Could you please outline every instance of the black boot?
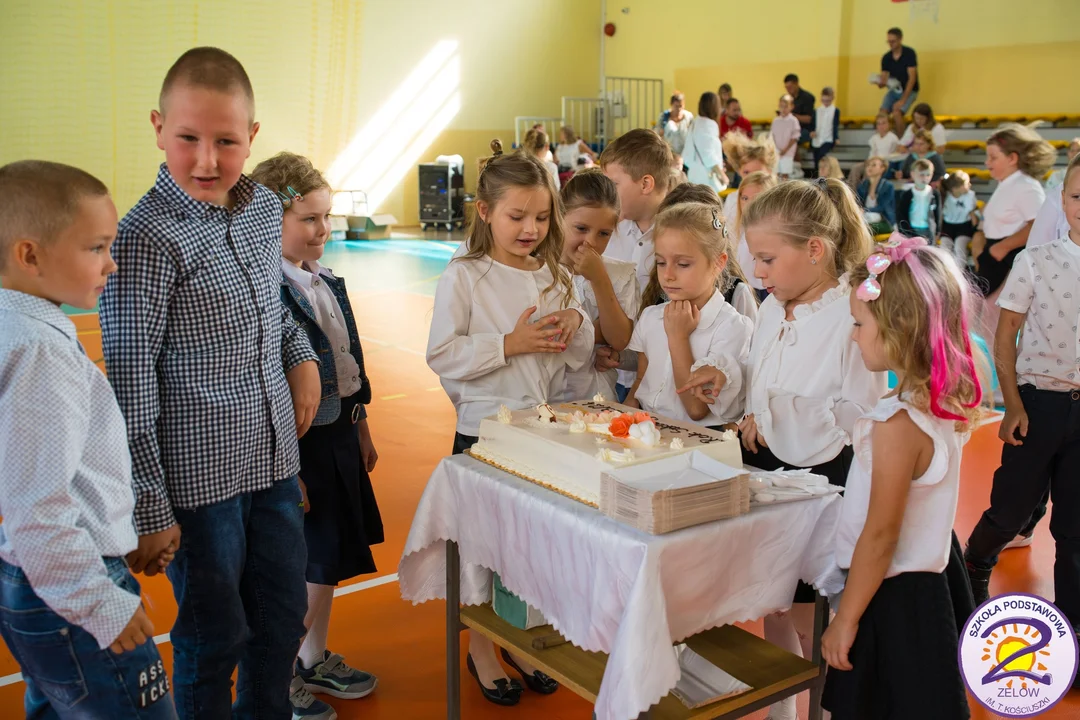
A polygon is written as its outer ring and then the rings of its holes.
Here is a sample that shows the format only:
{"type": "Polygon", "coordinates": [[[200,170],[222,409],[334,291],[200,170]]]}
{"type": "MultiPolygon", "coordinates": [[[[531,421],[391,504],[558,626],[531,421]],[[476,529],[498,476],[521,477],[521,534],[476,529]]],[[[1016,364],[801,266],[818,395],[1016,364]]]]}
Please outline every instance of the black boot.
{"type": "Polygon", "coordinates": [[[989,583],[992,569],[988,569],[978,568],[967,561],[966,566],[971,586],[976,608],[989,600],[989,583]]]}

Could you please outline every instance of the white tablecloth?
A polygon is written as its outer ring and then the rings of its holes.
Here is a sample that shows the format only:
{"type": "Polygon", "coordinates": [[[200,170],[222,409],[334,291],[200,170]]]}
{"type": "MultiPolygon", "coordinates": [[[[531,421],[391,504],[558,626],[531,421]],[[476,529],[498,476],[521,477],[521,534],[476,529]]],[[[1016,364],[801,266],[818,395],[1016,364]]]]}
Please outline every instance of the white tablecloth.
{"type": "Polygon", "coordinates": [[[594,509],[464,456],[443,459],[432,475],[419,504],[398,570],[402,597],[416,603],[445,597],[445,540],[457,541],[461,553],[461,603],[481,604],[491,599],[491,569],[498,572],[507,588],[538,609],[565,638],[583,649],[610,654],[595,709],[598,720],[627,720],[650,708],[674,687],[680,674],[672,644],[713,627],[759,618],[789,607],[799,578],[825,590],[832,578],[832,547],[841,501],[837,495],[755,509],[748,515],[655,537],[612,521],[594,509]]]}

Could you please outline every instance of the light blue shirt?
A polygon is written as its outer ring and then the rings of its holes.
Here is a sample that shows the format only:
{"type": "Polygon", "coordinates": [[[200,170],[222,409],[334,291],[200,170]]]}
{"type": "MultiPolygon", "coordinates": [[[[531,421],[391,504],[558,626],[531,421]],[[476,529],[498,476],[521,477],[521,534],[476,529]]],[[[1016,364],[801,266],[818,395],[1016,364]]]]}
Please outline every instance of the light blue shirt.
{"type": "Polygon", "coordinates": [[[930,211],[931,195],[933,191],[931,187],[927,186],[921,191],[916,188],[912,188],[912,204],[910,210],[910,223],[913,228],[926,229],[930,227],[930,211]]]}
{"type": "Polygon", "coordinates": [[[135,503],[125,422],[107,378],[83,352],[73,323],[53,302],[15,291],[0,288],[0,442],[0,558],[22,569],[36,594],[58,615],[90,632],[104,650],[115,640],[139,607],[140,598],[118,587],[111,579],[102,557],[122,557],[136,549],[138,541],[132,518],[135,503]]]}

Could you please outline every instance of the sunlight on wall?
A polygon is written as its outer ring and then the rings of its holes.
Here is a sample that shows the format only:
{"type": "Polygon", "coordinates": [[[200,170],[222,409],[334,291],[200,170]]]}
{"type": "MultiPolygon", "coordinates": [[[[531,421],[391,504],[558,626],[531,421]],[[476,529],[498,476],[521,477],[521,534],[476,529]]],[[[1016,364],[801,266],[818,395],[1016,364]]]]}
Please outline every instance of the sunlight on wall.
{"type": "Polygon", "coordinates": [[[461,66],[457,40],[444,40],[437,43],[397,88],[348,145],[335,159],[328,170],[328,179],[333,187],[345,190],[362,190],[367,192],[369,207],[376,211],[461,109],[460,89],[461,66]]]}

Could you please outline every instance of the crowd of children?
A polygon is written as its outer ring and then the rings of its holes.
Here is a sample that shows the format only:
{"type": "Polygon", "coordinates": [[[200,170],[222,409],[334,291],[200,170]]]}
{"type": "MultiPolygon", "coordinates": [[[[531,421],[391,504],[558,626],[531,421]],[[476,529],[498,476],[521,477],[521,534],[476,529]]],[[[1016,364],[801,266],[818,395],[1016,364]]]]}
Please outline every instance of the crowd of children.
{"type": "MultiPolygon", "coordinates": [[[[655,414],[739,432],[748,466],[808,469],[846,488],[834,550],[848,585],[821,647],[830,667],[823,704],[838,719],[913,716],[933,697],[935,718],[969,717],[956,657],[959,628],[987,592],[999,551],[1036,524],[1053,496],[1057,604],[1080,627],[1080,533],[1071,497],[1080,449],[1080,360],[1075,353],[1080,281],[1080,159],[1061,176],[1057,238],[1024,250],[1046,193],[1037,179],[1052,165],[1053,149],[1028,128],[1007,125],[990,136],[987,164],[999,185],[980,218],[966,175],[936,175],[934,114],[920,104],[904,167],[913,185],[895,194],[888,172],[905,146],[880,118],[864,180],[853,191],[826,163],[840,120],[828,87],[810,124],[820,178],[788,181],[802,128],[787,94],[769,136],[718,135],[726,99],[706,92],[681,141],[702,159],[693,184],[680,183],[671,146],[653,130],[631,130],[604,147],[599,169],[560,170],[591,151],[566,127],[554,164],[545,132],[534,128],[515,154],[494,140],[477,179],[475,212],[466,240],[438,281],[426,357],[458,413],[452,455],[476,443],[481,420],[499,411],[602,394],[655,414]],[[988,366],[970,338],[975,319],[997,326],[995,352],[1006,410],[1000,433],[1005,444],[991,502],[963,554],[953,532],[963,448],[986,404],[988,366]],[[905,692],[905,667],[920,665],[924,693],[905,692]],[[725,156],[742,183],[722,204],[725,156]]],[[[308,159],[284,152],[242,174],[258,131],[253,90],[241,63],[220,49],[196,47],[169,69],[152,120],[165,160],[151,189],[120,222],[105,185],[80,169],[27,160],[0,169],[0,325],[13,330],[0,336],[0,634],[24,672],[28,717],[64,716],[73,705],[95,717],[333,719],[335,711],[315,696],[362,698],[378,683],[327,646],[334,585],[376,569],[370,547],[383,541],[383,527],[370,477],[378,462],[366,410],[373,394],[345,281],[319,262],[330,231],[331,186],[308,159]],[[166,572],[178,604],[171,681],[164,670],[134,575],[166,572]],[[83,353],[61,303],[91,309],[99,301],[107,380],[83,353]]],[[[487,700],[502,706],[558,690],[558,682],[505,649],[500,656],[522,679],[509,679],[490,639],[471,631],[467,666],[487,700]]],[[[809,659],[815,589],[799,584],[790,610],[765,618],[766,639],[809,659]]],[[[681,96],[676,96],[666,132],[682,132],[681,96]]],[[[773,720],[795,718],[792,697],[771,709],[773,720]]]]}

